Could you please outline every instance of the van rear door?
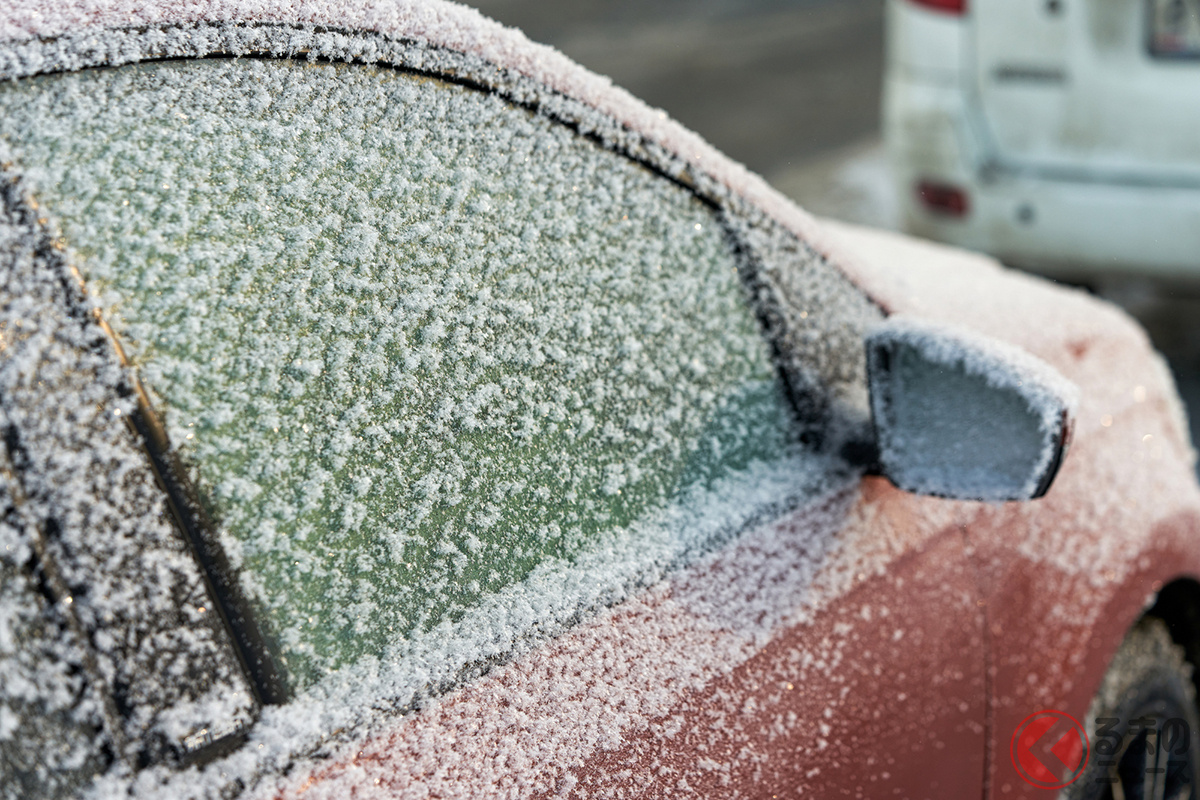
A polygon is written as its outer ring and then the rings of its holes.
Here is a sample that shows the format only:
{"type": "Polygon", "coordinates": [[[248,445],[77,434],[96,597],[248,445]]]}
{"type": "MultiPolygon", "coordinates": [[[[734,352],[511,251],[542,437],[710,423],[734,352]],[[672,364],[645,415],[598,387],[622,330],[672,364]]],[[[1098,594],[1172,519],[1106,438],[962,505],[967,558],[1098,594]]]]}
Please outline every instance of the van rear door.
{"type": "Polygon", "coordinates": [[[976,104],[999,166],[1066,178],[1157,184],[1200,184],[1200,8],[1200,0],[973,0],[968,12],[972,22],[971,59],[975,73],[976,104]]]}

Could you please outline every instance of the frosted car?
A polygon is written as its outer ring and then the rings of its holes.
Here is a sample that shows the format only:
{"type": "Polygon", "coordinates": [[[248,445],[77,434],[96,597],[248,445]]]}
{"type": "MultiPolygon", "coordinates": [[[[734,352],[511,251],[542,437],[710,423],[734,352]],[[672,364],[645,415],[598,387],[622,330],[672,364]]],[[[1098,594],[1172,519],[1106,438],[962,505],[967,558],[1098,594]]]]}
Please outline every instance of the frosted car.
{"type": "Polygon", "coordinates": [[[1092,281],[1112,273],[1194,281],[1200,272],[1200,155],[1195,136],[1200,111],[1200,6],[1190,0],[1018,0],[889,0],[884,130],[907,231],[993,254],[1012,264],[1055,276],[1092,281]]]}
{"type": "Polygon", "coordinates": [[[1166,369],[1138,327],[1113,308],[960,252],[888,234],[817,222],[697,137],[556,53],[457,5],[435,2],[299,7],[279,1],[143,5],[21,3],[0,8],[0,455],[0,797],[761,797],[766,796],[1039,797],[1061,783],[1086,796],[1182,796],[1193,784],[1197,739],[1191,671],[1200,641],[1200,504],[1186,425],[1166,369]]]}

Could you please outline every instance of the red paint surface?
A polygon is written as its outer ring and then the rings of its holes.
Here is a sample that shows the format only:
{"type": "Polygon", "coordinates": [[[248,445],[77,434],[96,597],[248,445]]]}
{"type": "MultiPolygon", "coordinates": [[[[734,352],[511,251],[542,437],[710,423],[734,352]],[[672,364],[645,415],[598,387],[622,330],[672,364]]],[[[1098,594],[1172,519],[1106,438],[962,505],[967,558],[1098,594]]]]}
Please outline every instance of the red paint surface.
{"type": "Polygon", "coordinates": [[[960,15],[966,12],[967,5],[966,0],[910,0],[913,4],[949,14],[960,15]]]}
{"type": "Polygon", "coordinates": [[[812,624],[794,627],[729,676],[680,701],[690,711],[682,731],[651,730],[589,763],[577,791],[567,796],[680,798],[681,780],[699,797],[723,797],[738,789],[744,796],[767,796],[955,798],[979,797],[983,774],[983,673],[980,619],[957,537],[952,531],[925,552],[914,554],[883,576],[870,579],[812,624]],[[839,624],[855,627],[854,647],[834,672],[800,674],[791,655],[810,640],[833,637],[839,624]],[[713,721],[737,714],[739,726],[713,736],[713,721]],[[862,607],[891,607],[889,617],[862,621],[862,607]],[[654,768],[663,752],[673,753],[667,773],[654,768]],[[707,759],[729,767],[718,772],[701,765],[707,759]]]}
{"type": "Polygon", "coordinates": [[[923,206],[930,211],[940,216],[952,218],[961,218],[967,216],[970,210],[970,200],[967,191],[962,187],[934,181],[925,180],[918,183],[916,190],[917,196],[923,206]]]}

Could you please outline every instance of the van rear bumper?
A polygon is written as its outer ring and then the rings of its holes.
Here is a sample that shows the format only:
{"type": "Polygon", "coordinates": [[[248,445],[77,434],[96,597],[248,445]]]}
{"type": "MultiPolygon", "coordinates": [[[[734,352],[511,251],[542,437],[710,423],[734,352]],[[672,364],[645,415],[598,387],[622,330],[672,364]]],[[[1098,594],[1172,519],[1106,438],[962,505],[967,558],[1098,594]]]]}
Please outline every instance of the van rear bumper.
{"type": "MultiPolygon", "coordinates": [[[[999,175],[986,180],[976,177],[964,181],[971,208],[965,217],[953,219],[928,211],[918,200],[916,185],[929,177],[910,173],[899,176],[905,227],[912,233],[995,255],[1005,262],[1055,276],[1084,279],[1104,272],[1200,280],[1200,188],[1112,184],[1090,181],[1065,181],[1030,175],[999,175]]],[[[963,182],[961,175],[951,182],[963,182]]]]}
{"type": "Polygon", "coordinates": [[[905,231],[993,255],[1008,263],[1055,277],[1085,281],[1108,273],[1200,281],[1200,179],[1172,184],[1131,174],[1110,177],[1081,170],[1070,174],[1001,168],[972,107],[969,94],[957,80],[939,80],[896,68],[885,78],[884,131],[905,231]],[[918,187],[922,182],[963,189],[967,194],[967,212],[957,218],[940,213],[920,201],[918,187]]]}

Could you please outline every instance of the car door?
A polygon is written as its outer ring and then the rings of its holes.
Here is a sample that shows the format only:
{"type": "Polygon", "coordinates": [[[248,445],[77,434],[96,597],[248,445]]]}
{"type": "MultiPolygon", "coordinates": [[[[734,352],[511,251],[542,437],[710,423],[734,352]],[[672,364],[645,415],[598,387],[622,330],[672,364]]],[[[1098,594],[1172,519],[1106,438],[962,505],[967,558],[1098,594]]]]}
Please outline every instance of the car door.
{"type": "MultiPolygon", "coordinates": [[[[401,794],[420,781],[447,794],[674,791],[915,788],[932,796],[982,785],[983,660],[978,612],[952,504],[902,495],[854,466],[870,451],[860,335],[881,314],[826,261],[771,220],[717,187],[683,180],[669,153],[630,159],[617,141],[583,134],[570,105],[539,105],[385,65],[218,59],[165,61],[26,79],[3,88],[4,137],[38,220],[81,283],[110,348],[92,347],[129,371],[129,401],[108,408],[131,415],[167,499],[159,498],[206,572],[254,694],[274,708],[248,730],[238,753],[204,768],[202,787],[290,770],[333,791],[370,783],[401,794]]],[[[211,727],[240,731],[234,713],[211,727]]]]}

